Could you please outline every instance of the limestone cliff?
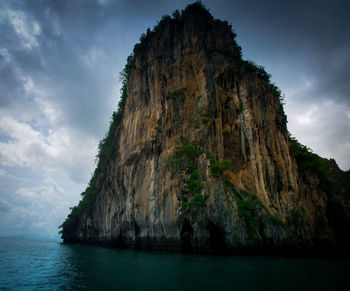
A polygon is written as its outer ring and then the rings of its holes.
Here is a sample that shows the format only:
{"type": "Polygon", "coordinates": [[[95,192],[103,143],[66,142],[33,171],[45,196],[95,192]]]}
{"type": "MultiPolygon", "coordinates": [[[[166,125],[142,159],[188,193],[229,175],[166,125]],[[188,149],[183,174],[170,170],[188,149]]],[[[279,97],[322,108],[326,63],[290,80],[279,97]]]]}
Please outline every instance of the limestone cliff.
{"type": "MultiPolygon", "coordinates": [[[[334,208],[343,211],[345,218],[348,212],[341,191],[334,194],[334,184],[329,179],[324,160],[313,154],[288,135],[279,89],[270,83],[269,76],[263,69],[253,63],[242,60],[240,47],[235,43],[235,35],[227,23],[214,19],[198,2],[180,12],[164,17],[154,29],[141,37],[141,43],[136,45],[122,75],[124,81],[119,111],[114,114],[109,133],[100,145],[99,163],[81,202],[72,212],[63,225],[62,236],[65,242],[82,242],[155,249],[212,251],[245,248],[305,248],[342,245],[347,239],[334,225],[339,223],[339,215],[334,215],[334,208]]],[[[346,218],[341,225],[348,232],[348,222],[346,218]]]]}

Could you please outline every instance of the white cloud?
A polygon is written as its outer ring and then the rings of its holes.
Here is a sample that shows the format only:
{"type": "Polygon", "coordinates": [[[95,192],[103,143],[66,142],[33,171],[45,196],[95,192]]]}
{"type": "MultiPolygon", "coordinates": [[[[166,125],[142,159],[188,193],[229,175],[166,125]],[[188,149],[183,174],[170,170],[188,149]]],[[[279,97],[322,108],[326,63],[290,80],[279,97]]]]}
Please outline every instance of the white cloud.
{"type": "Polygon", "coordinates": [[[40,201],[47,202],[44,204],[49,204],[53,205],[59,202],[61,202],[62,198],[61,198],[64,191],[52,177],[49,177],[44,180],[42,184],[40,186],[20,188],[14,193],[20,197],[25,198],[32,200],[35,199],[40,198],[40,201]],[[50,199],[53,198],[55,199],[50,199]]]}
{"type": "Polygon", "coordinates": [[[91,173],[97,149],[97,142],[93,137],[82,134],[77,130],[67,126],[62,121],[64,117],[63,111],[60,106],[48,98],[52,92],[45,88],[37,86],[31,78],[24,76],[20,71],[20,76],[23,81],[23,93],[30,97],[30,104],[36,111],[34,112],[30,111],[26,115],[26,104],[22,104],[23,108],[19,113],[17,108],[12,111],[0,109],[0,134],[3,138],[0,142],[0,165],[13,167],[17,166],[43,170],[49,172],[55,171],[58,168],[62,168],[74,181],[78,182],[87,181],[89,174],[91,173]]]}
{"type": "Polygon", "coordinates": [[[291,133],[302,143],[312,148],[314,152],[323,157],[330,158],[335,158],[340,167],[344,170],[350,169],[350,162],[348,158],[348,154],[350,151],[350,117],[348,113],[350,109],[346,104],[342,104],[331,100],[332,101],[324,101],[317,104],[312,104],[308,105],[297,101],[291,102],[287,102],[286,110],[289,122],[288,127],[291,133]]]}
{"type": "Polygon", "coordinates": [[[89,49],[81,58],[85,64],[91,66],[95,64],[96,64],[96,62],[100,61],[100,60],[104,55],[103,51],[98,48],[94,47],[93,47],[89,49]]]}
{"type": "Polygon", "coordinates": [[[11,59],[11,57],[7,49],[5,48],[1,48],[0,51],[1,60],[4,62],[9,62],[11,59]]]}
{"type": "Polygon", "coordinates": [[[36,192],[28,189],[22,188],[23,189],[18,189],[16,192],[17,195],[21,196],[21,197],[26,199],[28,198],[30,199],[37,198],[39,197],[36,192]]]}
{"type": "Polygon", "coordinates": [[[77,197],[71,195],[70,191],[67,191],[61,188],[57,182],[53,178],[49,176],[42,183],[32,187],[23,187],[18,189],[12,196],[12,202],[0,196],[0,218],[4,226],[14,227],[20,233],[32,232],[33,233],[45,233],[52,236],[56,236],[58,231],[58,227],[64,220],[69,210],[69,207],[77,203],[77,197]]]}
{"type": "Polygon", "coordinates": [[[299,125],[312,125],[315,123],[316,119],[315,114],[319,108],[319,106],[315,104],[314,104],[310,106],[307,111],[297,115],[294,117],[297,121],[299,125]]]}
{"type": "Polygon", "coordinates": [[[30,21],[27,17],[23,11],[7,9],[1,12],[0,20],[2,21],[7,20],[12,26],[17,35],[20,39],[22,44],[25,48],[31,49],[38,46],[37,36],[39,36],[41,32],[40,25],[35,21],[30,21]]]}
{"type": "Polygon", "coordinates": [[[48,89],[41,87],[36,86],[33,80],[29,77],[25,76],[22,74],[21,78],[23,83],[23,89],[26,95],[32,97],[32,102],[35,103],[36,107],[40,113],[41,117],[45,118],[47,123],[48,121],[51,126],[55,122],[62,117],[63,113],[62,109],[56,104],[52,101],[49,101],[48,98],[52,94],[48,89]]]}
{"type": "Polygon", "coordinates": [[[55,130],[51,129],[45,134],[39,130],[34,129],[30,124],[17,120],[10,116],[2,116],[0,119],[0,134],[6,137],[7,141],[0,141],[0,164],[3,166],[13,166],[28,167],[34,169],[39,169],[48,171],[53,170],[59,167],[66,171],[71,178],[78,182],[86,181],[89,174],[93,166],[94,158],[97,148],[96,141],[88,137],[74,136],[74,132],[70,132],[68,128],[62,127],[55,130]]]}

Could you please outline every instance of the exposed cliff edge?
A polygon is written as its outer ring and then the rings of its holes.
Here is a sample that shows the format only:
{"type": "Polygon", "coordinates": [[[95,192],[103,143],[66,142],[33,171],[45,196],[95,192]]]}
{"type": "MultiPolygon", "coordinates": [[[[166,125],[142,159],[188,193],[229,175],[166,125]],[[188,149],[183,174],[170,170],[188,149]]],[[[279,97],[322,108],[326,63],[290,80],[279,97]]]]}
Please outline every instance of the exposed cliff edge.
{"type": "Polygon", "coordinates": [[[74,207],[62,227],[63,242],[79,242],[154,249],[207,251],[227,251],[241,249],[317,249],[345,248],[349,242],[349,172],[342,172],[333,160],[329,161],[319,157],[290,137],[286,127],[286,119],[281,102],[281,92],[270,81],[270,77],[261,67],[243,60],[230,25],[214,18],[200,3],[194,3],[181,12],[176,11],[173,15],[164,17],[154,29],[141,37],[141,43],[137,44],[122,74],[123,82],[122,95],[118,112],[114,113],[108,135],[100,143],[97,168],[78,206],[74,207]]]}

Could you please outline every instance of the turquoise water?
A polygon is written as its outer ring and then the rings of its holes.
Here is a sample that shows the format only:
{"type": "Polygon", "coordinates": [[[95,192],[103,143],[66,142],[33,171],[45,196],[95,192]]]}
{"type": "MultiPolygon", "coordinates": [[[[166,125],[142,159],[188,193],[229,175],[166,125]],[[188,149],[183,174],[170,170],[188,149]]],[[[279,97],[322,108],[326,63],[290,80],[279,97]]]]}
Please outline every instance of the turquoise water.
{"type": "Polygon", "coordinates": [[[0,237],[0,289],[19,290],[75,290],[79,289],[104,290],[254,290],[350,290],[350,259],[320,258],[289,258],[218,256],[181,254],[104,248],[100,247],[77,245],[64,245],[56,241],[35,239],[13,238],[0,237]]]}

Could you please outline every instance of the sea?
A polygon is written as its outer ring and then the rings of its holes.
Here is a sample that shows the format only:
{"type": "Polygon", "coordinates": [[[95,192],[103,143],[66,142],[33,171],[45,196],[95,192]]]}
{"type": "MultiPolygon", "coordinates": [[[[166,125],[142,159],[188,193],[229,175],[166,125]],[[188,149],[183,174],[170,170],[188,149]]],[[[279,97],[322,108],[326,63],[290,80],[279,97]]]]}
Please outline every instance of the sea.
{"type": "Polygon", "coordinates": [[[300,258],[278,257],[248,256],[227,256],[173,253],[124,249],[116,249],[94,246],[64,244],[58,241],[52,240],[21,238],[0,237],[0,290],[7,290],[213,290],[217,291],[222,290],[350,290],[350,258],[300,258]]]}

